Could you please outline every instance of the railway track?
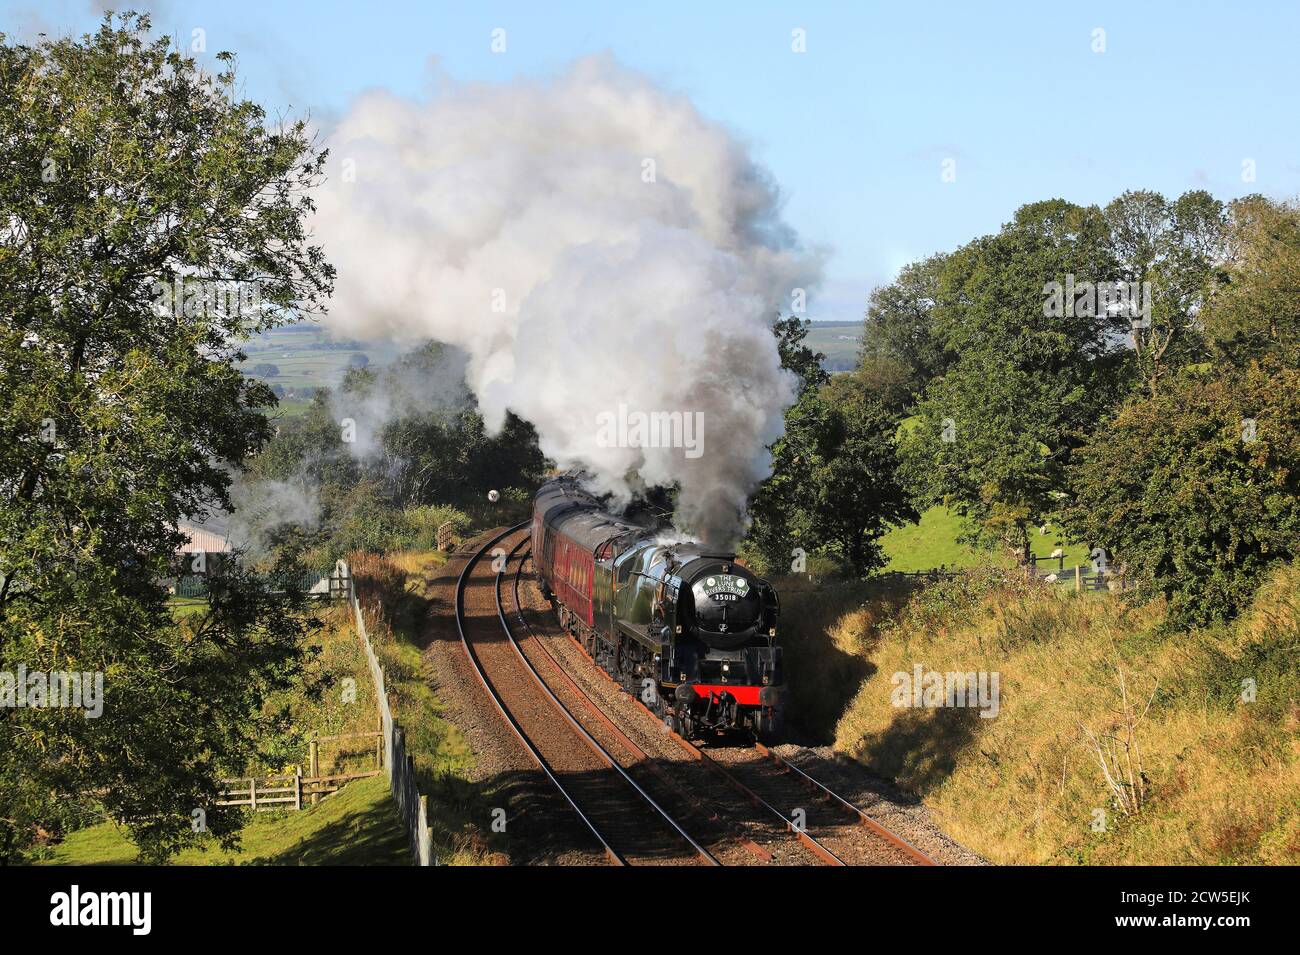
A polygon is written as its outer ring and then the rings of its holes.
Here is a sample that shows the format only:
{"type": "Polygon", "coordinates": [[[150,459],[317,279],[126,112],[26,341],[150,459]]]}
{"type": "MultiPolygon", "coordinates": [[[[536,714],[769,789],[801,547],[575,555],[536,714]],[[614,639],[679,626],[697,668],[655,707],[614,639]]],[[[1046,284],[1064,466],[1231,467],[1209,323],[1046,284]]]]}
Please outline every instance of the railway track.
{"type": "MultiPolygon", "coordinates": [[[[469,559],[455,584],[455,617],[461,643],[477,677],[505,722],[612,864],[720,864],[710,851],[693,838],[622,766],[596,738],[584,728],[547,685],[520,648],[504,610],[501,587],[505,569],[503,543],[525,531],[527,521],[493,537],[469,559]]],[[[526,534],[513,545],[515,550],[527,542],[526,534]]]]}
{"type": "MultiPolygon", "coordinates": [[[[775,826],[797,842],[815,861],[825,865],[882,864],[934,865],[930,858],[805,771],[757,742],[748,747],[726,747],[710,752],[659,724],[661,730],[686,754],[758,810],[769,828],[775,826]]],[[[506,562],[515,564],[513,593],[519,627],[527,634],[528,654],[545,667],[573,701],[618,740],[622,748],[669,787],[680,790],[681,786],[668,779],[642,747],[635,743],[590,694],[580,688],[527,622],[519,592],[526,555],[518,556],[527,539],[514,546],[506,562]]],[[[731,824],[732,840],[763,861],[772,861],[772,853],[731,824]]],[[[592,669],[612,685],[618,685],[588,657],[579,643],[566,633],[565,638],[590,664],[592,669]]],[[[713,824],[728,826],[713,810],[688,794],[696,812],[703,812],[713,824]]],[[[626,697],[657,723],[656,715],[633,695],[626,697]]],[[[536,665],[532,673],[542,680],[536,665]]]]}
{"type": "Polygon", "coordinates": [[[527,618],[527,613],[539,613],[536,609],[526,610],[519,591],[527,555],[518,555],[526,540],[508,555],[507,568],[514,563],[512,593],[519,630],[517,643],[539,673],[557,694],[564,697],[570,713],[583,722],[589,731],[605,740],[610,750],[622,752],[624,768],[682,818],[690,821],[697,836],[726,866],[773,862],[772,854],[754,841],[744,829],[719,814],[689,783],[664,769],[660,761],[624,730],[636,730],[618,725],[575,681],[548,649],[527,618]]]}

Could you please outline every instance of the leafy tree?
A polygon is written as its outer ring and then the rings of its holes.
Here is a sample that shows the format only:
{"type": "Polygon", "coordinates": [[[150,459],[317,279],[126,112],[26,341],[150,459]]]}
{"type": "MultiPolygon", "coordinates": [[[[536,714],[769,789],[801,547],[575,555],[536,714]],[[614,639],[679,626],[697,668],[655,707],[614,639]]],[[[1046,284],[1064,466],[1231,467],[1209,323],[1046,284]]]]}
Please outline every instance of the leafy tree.
{"type": "Polygon", "coordinates": [[[1235,615],[1273,564],[1300,555],[1300,408],[1300,371],[1273,361],[1211,377],[1183,374],[1156,394],[1131,401],[1081,451],[1071,474],[1078,494],[1063,518],[1078,540],[1107,549],[1112,561],[1123,563],[1147,589],[1168,595],[1175,617],[1198,624],[1235,615]]]}
{"type": "Polygon", "coordinates": [[[944,504],[978,520],[978,536],[988,543],[1001,541],[1019,555],[1027,553],[1029,529],[1057,507],[1059,490],[1065,486],[1064,462],[1073,431],[1061,410],[1083,400],[1082,388],[1068,381],[1022,368],[1000,356],[983,350],[966,353],[944,378],[931,384],[918,412],[919,423],[903,438],[904,475],[919,504],[944,504]]]}
{"type": "Polygon", "coordinates": [[[272,363],[260,363],[253,366],[251,371],[254,376],[262,379],[278,376],[280,373],[278,366],[272,363]]]}
{"type": "Polygon", "coordinates": [[[94,35],[20,44],[0,36],[0,388],[5,397],[0,435],[0,671],[73,671],[104,674],[104,711],[96,720],[68,708],[0,709],[0,859],[13,860],[69,803],[92,794],[153,858],[195,839],[193,810],[206,809],[207,829],[228,843],[237,836],[238,815],[214,805],[219,777],[242,768],[256,737],[252,715],[267,692],[290,677],[300,654],[305,619],[290,598],[267,595],[263,581],[235,567],[213,578],[210,614],[181,627],[170,616],[160,579],[172,573],[181,516],[228,505],[231,475],[272,433],[263,411],[275,401],[267,387],[240,374],[239,340],[317,308],[331,288],[333,272],[307,235],[308,191],[323,169],[303,124],[269,125],[261,107],[239,98],[231,57],[220,53],[221,73],[209,76],[150,32],[146,16],[107,17],[94,35]],[[206,289],[230,282],[258,284],[262,307],[248,312],[210,306],[206,289]],[[166,298],[181,277],[204,294],[180,307],[166,298]]]}
{"type": "Polygon", "coordinates": [[[331,543],[341,554],[359,551],[377,553],[400,549],[409,545],[412,534],[400,511],[392,506],[381,485],[377,481],[364,480],[349,488],[332,487],[328,490],[326,503],[334,530],[331,543]]]}
{"type": "Polygon", "coordinates": [[[1203,191],[1189,191],[1172,203],[1154,191],[1129,191],[1112,201],[1104,211],[1118,268],[1117,280],[1148,284],[1151,291],[1149,316],[1129,316],[1132,323],[1133,358],[1139,378],[1152,393],[1169,371],[1204,359],[1204,349],[1198,316],[1217,260],[1222,254],[1224,212],[1222,203],[1203,191]]]}
{"type": "Polygon", "coordinates": [[[790,563],[793,548],[835,556],[860,576],[883,564],[879,540],[889,526],[917,518],[896,475],[897,464],[894,443],[895,421],[880,402],[863,387],[827,386],[819,391],[807,390],[787,413],[785,435],[773,445],[773,475],[761,487],[752,504],[750,541],[770,567],[782,568],[790,563]]]}
{"type": "Polygon", "coordinates": [[[1268,353],[1295,364],[1300,358],[1300,204],[1273,202],[1257,195],[1236,201],[1231,205],[1225,239],[1224,261],[1202,319],[1216,353],[1240,365],[1268,353]]]}
{"type": "Polygon", "coordinates": [[[917,405],[918,426],[910,431],[903,448],[909,482],[920,503],[944,503],[976,519],[985,536],[999,538],[1022,554],[1028,546],[1028,529],[1053,510],[1065,484],[1063,467],[1070,455],[1123,392],[1123,357],[1118,334],[1127,322],[1107,313],[1048,315],[1044,300],[1047,282],[1066,283],[1069,274],[1081,281],[1109,281],[1115,270],[1106,224],[1099,209],[1054,200],[1022,207],[998,234],[978,239],[948,256],[938,280],[939,293],[930,319],[934,333],[957,358],[941,376],[931,379],[917,405]]]}
{"type": "Polygon", "coordinates": [[[340,421],[336,418],[331,391],[319,388],[312,396],[312,402],[300,417],[280,422],[273,437],[249,463],[247,481],[297,481],[305,487],[316,488],[331,485],[350,487],[362,478],[361,462],[346,448],[340,421]]]}
{"type": "Polygon", "coordinates": [[[865,380],[872,382],[887,403],[901,410],[932,379],[941,374],[951,363],[955,356],[935,332],[933,312],[939,296],[939,285],[947,256],[936,255],[903,267],[894,282],[873,291],[866,316],[859,365],[865,380]]]}
{"type": "Polygon", "coordinates": [[[801,392],[821,387],[830,377],[822,366],[824,355],[811,349],[804,342],[811,327],[811,322],[792,315],[783,319],[778,316],[773,326],[782,367],[799,377],[801,392]]]}

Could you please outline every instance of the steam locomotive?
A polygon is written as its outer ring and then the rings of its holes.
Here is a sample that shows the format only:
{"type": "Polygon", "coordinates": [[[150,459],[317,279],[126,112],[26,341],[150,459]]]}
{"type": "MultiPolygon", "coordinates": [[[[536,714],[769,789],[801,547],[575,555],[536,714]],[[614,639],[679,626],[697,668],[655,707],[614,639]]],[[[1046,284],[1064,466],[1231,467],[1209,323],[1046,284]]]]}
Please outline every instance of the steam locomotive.
{"type": "Polygon", "coordinates": [[[736,563],[734,554],[714,552],[696,543],[665,543],[654,526],[611,514],[570,476],[547,482],[535,497],[531,533],[533,559],[562,624],[577,637],[597,664],[654,710],[670,728],[688,737],[750,731],[765,741],[778,737],[782,730],[785,691],[780,648],[777,644],[778,597],[773,587],[736,563]]]}

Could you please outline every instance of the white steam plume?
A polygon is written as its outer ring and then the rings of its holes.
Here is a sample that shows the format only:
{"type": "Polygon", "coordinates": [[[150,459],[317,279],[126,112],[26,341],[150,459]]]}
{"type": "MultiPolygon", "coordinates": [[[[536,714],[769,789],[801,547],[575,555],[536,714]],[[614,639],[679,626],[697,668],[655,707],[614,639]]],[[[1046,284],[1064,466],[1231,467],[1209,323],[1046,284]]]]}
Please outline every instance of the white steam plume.
{"type": "Polygon", "coordinates": [[[780,218],[779,196],[768,176],[726,130],[702,118],[688,100],[668,93],[603,57],[580,60],[555,81],[443,87],[422,102],[373,91],[357,99],[330,136],[330,178],[318,199],[317,233],[339,274],[329,322],[342,334],[359,338],[436,339],[459,346],[469,355],[467,378],[490,428],[499,428],[510,409],[537,427],[542,451],[564,467],[585,467],[597,489],[627,498],[640,487],[679,484],[678,525],[710,542],[730,542],[740,535],[747,498],[771,468],[765,447],[781,435],[783,411],[795,397],[792,376],[782,370],[769,324],[794,291],[815,282],[820,267],[780,218]],[[599,416],[616,414],[621,403],[634,412],[703,413],[703,453],[689,458],[682,448],[603,447],[599,416]]]}

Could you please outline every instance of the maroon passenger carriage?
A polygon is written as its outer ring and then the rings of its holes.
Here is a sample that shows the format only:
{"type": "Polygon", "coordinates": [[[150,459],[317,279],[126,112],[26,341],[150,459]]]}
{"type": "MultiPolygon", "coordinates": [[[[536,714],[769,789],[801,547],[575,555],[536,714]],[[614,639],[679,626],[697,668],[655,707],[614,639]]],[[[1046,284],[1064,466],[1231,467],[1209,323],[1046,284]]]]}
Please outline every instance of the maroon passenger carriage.
{"type": "Polygon", "coordinates": [[[575,480],[565,477],[548,482],[536,495],[531,531],[533,560],[565,626],[608,673],[660,715],[671,728],[689,737],[711,732],[748,729],[767,741],[781,733],[785,693],[780,648],[777,644],[778,599],[773,587],[735,562],[735,554],[714,552],[696,543],[664,543],[657,530],[608,513],[597,499],[582,490],[575,480]]]}

